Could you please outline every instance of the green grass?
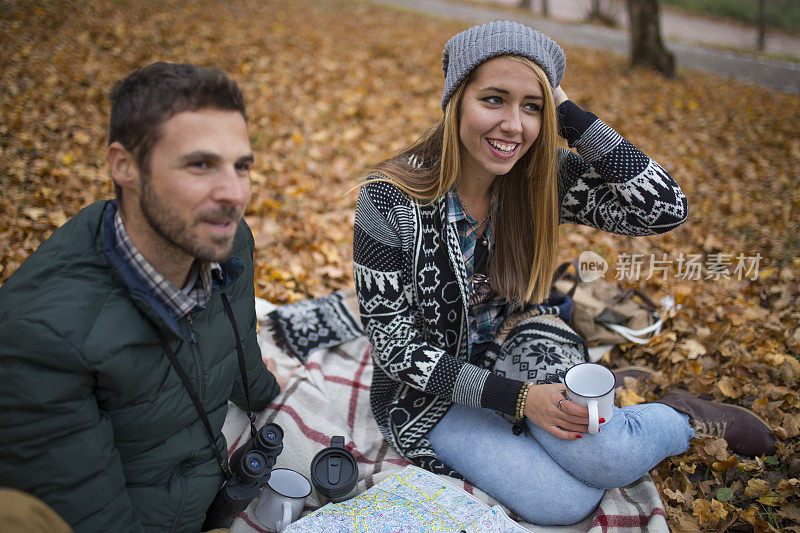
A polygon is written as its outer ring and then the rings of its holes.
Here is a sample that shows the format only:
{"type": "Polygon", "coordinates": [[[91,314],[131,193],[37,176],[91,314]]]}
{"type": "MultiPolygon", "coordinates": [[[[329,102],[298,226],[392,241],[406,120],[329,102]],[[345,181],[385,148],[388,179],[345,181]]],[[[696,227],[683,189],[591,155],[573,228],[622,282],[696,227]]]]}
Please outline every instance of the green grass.
{"type": "MultiPolygon", "coordinates": [[[[687,11],[706,14],[713,16],[729,18],[750,24],[756,25],[758,21],[758,0],[662,0],[662,4],[674,6],[687,11]]],[[[793,33],[800,33],[800,0],[766,0],[765,13],[767,27],[781,29],[793,33]]]]}

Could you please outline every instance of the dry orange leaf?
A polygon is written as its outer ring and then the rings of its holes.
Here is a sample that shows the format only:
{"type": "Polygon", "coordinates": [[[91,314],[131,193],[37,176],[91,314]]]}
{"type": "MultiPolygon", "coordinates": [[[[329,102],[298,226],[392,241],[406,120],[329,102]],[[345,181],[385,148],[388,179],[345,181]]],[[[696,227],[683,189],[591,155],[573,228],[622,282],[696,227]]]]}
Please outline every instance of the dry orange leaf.
{"type": "Polygon", "coordinates": [[[729,457],[728,448],[726,440],[721,438],[707,438],[703,446],[703,450],[711,457],[716,459],[719,461],[726,461],[729,457]]]}
{"type": "Polygon", "coordinates": [[[733,380],[728,376],[723,376],[717,383],[717,387],[723,395],[729,398],[737,398],[741,396],[741,394],[735,384],[733,380]]]}
{"type": "Polygon", "coordinates": [[[694,339],[685,339],[678,344],[678,348],[686,355],[687,359],[695,359],[701,355],[705,355],[707,351],[706,347],[698,341],[694,339]]]}
{"type": "Polygon", "coordinates": [[[731,455],[729,458],[722,461],[716,461],[712,463],[712,467],[719,472],[724,472],[731,468],[737,466],[739,462],[736,455],[731,455]]]}
{"type": "Polygon", "coordinates": [[[788,495],[800,490],[800,480],[796,478],[790,479],[781,479],[778,483],[776,488],[776,492],[783,495],[788,495]]]}
{"type": "Polygon", "coordinates": [[[621,390],[617,396],[619,400],[619,406],[624,407],[633,405],[637,405],[645,402],[645,400],[642,396],[638,395],[635,391],[626,387],[621,390]]]}
{"type": "Polygon", "coordinates": [[[723,503],[713,499],[709,501],[700,499],[692,501],[692,515],[700,517],[700,525],[708,527],[716,525],[721,520],[727,517],[728,513],[723,503]]]}
{"type": "Polygon", "coordinates": [[[762,479],[755,478],[749,480],[746,488],[745,489],[745,496],[751,498],[758,498],[768,494],[771,490],[769,484],[762,479]]]}

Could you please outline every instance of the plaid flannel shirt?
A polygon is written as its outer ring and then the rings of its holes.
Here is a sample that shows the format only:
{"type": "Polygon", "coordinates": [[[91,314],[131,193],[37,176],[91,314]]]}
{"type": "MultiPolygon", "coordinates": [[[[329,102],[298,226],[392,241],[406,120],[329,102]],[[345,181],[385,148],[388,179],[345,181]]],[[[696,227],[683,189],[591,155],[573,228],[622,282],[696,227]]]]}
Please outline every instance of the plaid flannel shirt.
{"type": "Polygon", "coordinates": [[[177,288],[155,269],[142,255],[132,242],[125,228],[119,210],[114,216],[114,228],[116,244],[124,259],[148,285],[158,299],[179,319],[187,315],[197,308],[202,308],[209,300],[212,288],[212,275],[218,275],[222,272],[219,263],[203,261],[195,261],[190,272],[185,289],[177,288]]]}
{"type": "MultiPolygon", "coordinates": [[[[479,237],[478,232],[479,228],[478,221],[474,220],[464,209],[454,187],[446,193],[448,223],[456,225],[462,255],[465,263],[470,295],[474,294],[475,288],[474,256],[476,244],[479,237]]],[[[506,302],[504,298],[492,297],[483,302],[476,304],[468,303],[469,312],[468,320],[470,344],[489,342],[494,338],[497,329],[502,321],[506,302]]],[[[490,244],[492,239],[492,225],[490,217],[486,224],[485,234],[488,236],[490,244]]],[[[491,246],[489,252],[491,258],[491,246]]]]}

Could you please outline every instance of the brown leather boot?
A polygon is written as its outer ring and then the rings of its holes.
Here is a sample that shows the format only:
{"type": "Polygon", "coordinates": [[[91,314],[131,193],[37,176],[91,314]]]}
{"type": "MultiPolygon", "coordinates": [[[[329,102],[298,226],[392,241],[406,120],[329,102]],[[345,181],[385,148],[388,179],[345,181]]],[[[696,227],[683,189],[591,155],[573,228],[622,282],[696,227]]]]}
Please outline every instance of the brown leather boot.
{"type": "Polygon", "coordinates": [[[752,411],[740,406],[703,400],[685,391],[671,390],[655,401],[669,406],[676,410],[689,416],[691,425],[695,430],[695,437],[711,436],[724,438],[728,443],[730,449],[736,453],[750,457],[773,454],[775,450],[774,439],[767,423],[752,411]]]}

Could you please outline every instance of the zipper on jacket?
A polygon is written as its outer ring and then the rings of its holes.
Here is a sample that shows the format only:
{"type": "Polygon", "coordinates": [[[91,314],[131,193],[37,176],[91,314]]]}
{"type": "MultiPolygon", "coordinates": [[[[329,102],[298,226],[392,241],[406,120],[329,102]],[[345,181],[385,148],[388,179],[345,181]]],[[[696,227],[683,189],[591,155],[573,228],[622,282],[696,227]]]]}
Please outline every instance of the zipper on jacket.
{"type": "Polygon", "coordinates": [[[179,527],[181,521],[180,520],[185,504],[187,489],[187,481],[181,469],[181,465],[179,465],[176,474],[180,484],[181,490],[179,504],[175,513],[172,525],[169,532],[172,533],[179,527]]]}
{"type": "Polygon", "coordinates": [[[194,329],[192,317],[187,315],[190,333],[190,343],[192,347],[192,352],[195,362],[195,373],[197,384],[196,388],[201,401],[204,394],[204,384],[202,378],[202,367],[197,334],[194,329]]]}

